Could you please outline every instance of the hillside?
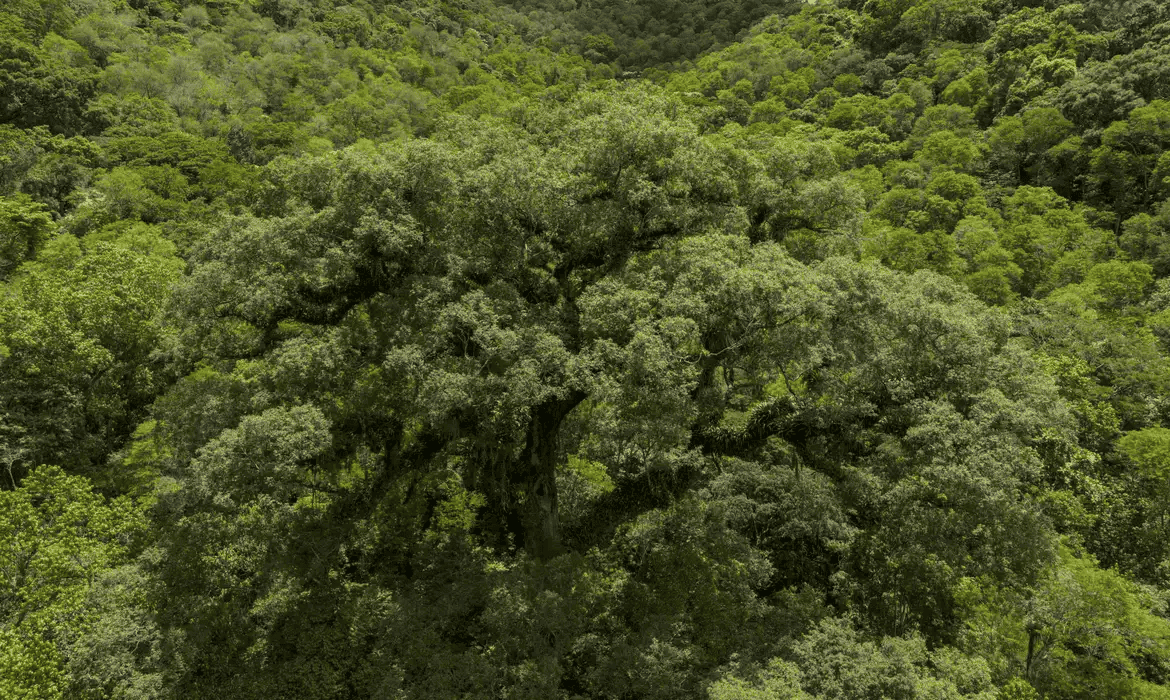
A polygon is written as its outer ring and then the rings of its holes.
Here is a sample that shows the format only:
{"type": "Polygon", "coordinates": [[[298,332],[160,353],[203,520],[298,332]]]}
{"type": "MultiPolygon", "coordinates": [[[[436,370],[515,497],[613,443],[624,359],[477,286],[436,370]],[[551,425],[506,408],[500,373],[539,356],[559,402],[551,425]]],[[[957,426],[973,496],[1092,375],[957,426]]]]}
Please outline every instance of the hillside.
{"type": "Polygon", "coordinates": [[[1170,8],[1154,0],[573,1],[16,0],[0,12],[0,698],[344,698],[1077,699],[1170,697],[1170,8]]]}

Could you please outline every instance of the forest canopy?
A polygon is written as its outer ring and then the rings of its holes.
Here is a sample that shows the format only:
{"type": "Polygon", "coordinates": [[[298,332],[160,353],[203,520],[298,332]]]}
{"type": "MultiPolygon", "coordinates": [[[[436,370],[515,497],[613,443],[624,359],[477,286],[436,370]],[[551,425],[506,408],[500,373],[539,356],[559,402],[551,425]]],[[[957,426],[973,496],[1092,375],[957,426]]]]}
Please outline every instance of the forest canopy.
{"type": "Polygon", "coordinates": [[[1170,697],[1170,8],[1153,0],[762,0],[333,2],[329,0],[16,0],[0,12],[0,698],[43,700],[105,698],[595,698],[1055,700],[1170,697]]]}

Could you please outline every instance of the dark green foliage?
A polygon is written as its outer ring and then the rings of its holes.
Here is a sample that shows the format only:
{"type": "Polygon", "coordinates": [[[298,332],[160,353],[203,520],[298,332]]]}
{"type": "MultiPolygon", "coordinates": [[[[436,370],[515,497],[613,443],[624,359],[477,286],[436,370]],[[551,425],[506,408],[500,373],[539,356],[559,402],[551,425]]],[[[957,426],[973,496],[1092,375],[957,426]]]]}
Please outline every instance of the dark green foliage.
{"type": "Polygon", "coordinates": [[[800,4],[791,0],[765,0],[757,2],[729,2],[725,0],[660,0],[635,4],[599,3],[575,6],[537,0],[518,0],[508,3],[539,31],[558,37],[562,43],[575,47],[591,60],[602,62],[615,62],[628,71],[694,59],[705,52],[723,47],[738,38],[754,24],[772,14],[787,15],[799,10],[800,4]]]}
{"type": "Polygon", "coordinates": [[[18,698],[860,698],[1152,698],[1170,685],[1170,400],[1170,116],[1167,12],[1155,1],[930,0],[596,3],[419,0],[405,3],[317,0],[16,0],[0,11],[0,637],[0,696],[18,698]]]}
{"type": "Polygon", "coordinates": [[[105,460],[125,442],[164,383],[166,370],[150,357],[162,334],[154,319],[179,271],[173,247],[145,226],[119,235],[93,234],[80,241],[68,235],[58,235],[45,248],[37,260],[20,267],[0,301],[0,378],[0,406],[6,466],[18,479],[32,466],[51,461],[93,478],[103,486],[121,488],[133,482],[124,475],[106,471],[105,460]]]}
{"type": "Polygon", "coordinates": [[[52,34],[47,37],[35,35],[15,16],[7,12],[0,12],[0,96],[0,123],[26,128],[42,125],[57,133],[74,134],[84,130],[83,112],[86,102],[94,95],[96,86],[96,71],[79,45],[52,34]]]}
{"type": "Polygon", "coordinates": [[[42,207],[25,196],[0,199],[0,281],[5,281],[18,265],[33,259],[49,239],[52,229],[52,219],[42,207]]]}

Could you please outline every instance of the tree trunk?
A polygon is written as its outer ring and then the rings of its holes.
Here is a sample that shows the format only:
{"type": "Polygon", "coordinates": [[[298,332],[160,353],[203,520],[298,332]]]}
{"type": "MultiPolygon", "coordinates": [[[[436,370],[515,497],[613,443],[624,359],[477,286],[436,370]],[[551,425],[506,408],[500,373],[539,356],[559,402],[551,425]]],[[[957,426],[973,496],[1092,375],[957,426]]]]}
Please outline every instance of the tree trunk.
{"type": "Polygon", "coordinates": [[[532,408],[526,445],[521,457],[515,484],[523,493],[519,506],[524,547],[534,558],[546,560],[564,552],[559,529],[556,476],[556,451],[558,432],[563,419],[587,396],[584,392],[574,391],[567,398],[548,401],[532,408]]]}
{"type": "Polygon", "coordinates": [[[1024,678],[1031,681],[1032,669],[1034,658],[1035,644],[1038,632],[1033,629],[1028,629],[1028,644],[1025,663],[1025,669],[1024,678]]]}

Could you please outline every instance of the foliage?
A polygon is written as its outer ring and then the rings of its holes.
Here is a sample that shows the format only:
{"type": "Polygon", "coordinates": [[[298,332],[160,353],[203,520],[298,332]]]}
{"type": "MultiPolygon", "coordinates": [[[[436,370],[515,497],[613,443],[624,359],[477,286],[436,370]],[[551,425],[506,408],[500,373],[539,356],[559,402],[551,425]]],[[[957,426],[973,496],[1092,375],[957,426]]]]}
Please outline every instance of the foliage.
{"type": "Polygon", "coordinates": [[[70,661],[72,641],[85,634],[95,620],[85,601],[93,588],[100,585],[104,573],[127,561],[145,525],[141,510],[125,496],[111,501],[93,492],[86,478],[67,475],[59,467],[41,467],[29,474],[17,489],[0,492],[0,567],[5,585],[0,591],[0,654],[6,661],[0,674],[0,685],[6,697],[61,698],[70,681],[65,667],[70,661]]]}
{"type": "Polygon", "coordinates": [[[118,448],[143,416],[146,405],[162,387],[166,372],[149,358],[162,334],[154,319],[179,272],[173,246],[149,229],[131,229],[120,235],[93,234],[80,241],[69,235],[59,235],[47,245],[38,259],[20,268],[5,297],[0,298],[0,343],[7,349],[0,361],[0,406],[6,465],[10,474],[22,475],[30,466],[53,459],[73,471],[96,477],[100,484],[121,487],[127,485],[116,473],[102,474],[106,458],[118,448]]]}
{"type": "Polygon", "coordinates": [[[0,11],[0,533],[0,695],[5,697],[1054,698],[1163,696],[1169,683],[1170,485],[1170,247],[1170,16],[1158,2],[960,0],[572,3],[549,0],[418,0],[396,4],[323,0],[16,0],[0,11]]]}

